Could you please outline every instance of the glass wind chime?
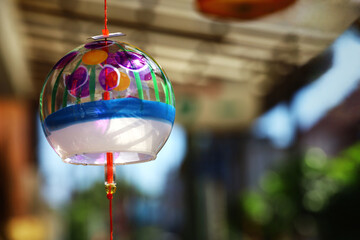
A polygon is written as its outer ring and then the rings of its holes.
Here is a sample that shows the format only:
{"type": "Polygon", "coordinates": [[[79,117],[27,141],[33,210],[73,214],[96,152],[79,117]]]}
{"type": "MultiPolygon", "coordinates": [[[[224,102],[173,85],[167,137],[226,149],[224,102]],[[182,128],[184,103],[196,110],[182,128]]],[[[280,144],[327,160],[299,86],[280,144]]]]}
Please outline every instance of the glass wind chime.
{"type": "Polygon", "coordinates": [[[196,5],[198,10],[208,16],[219,18],[229,19],[248,20],[253,20],[284,9],[295,3],[298,0],[196,0],[196,5]]]}
{"type": "Polygon", "coordinates": [[[105,188],[109,201],[110,223],[110,239],[113,239],[112,214],[112,199],[116,189],[115,176],[115,165],[144,162],[154,160],[169,136],[173,126],[175,115],[175,99],[171,84],[166,74],[153,58],[138,48],[126,43],[108,39],[112,37],[125,35],[121,33],[109,33],[107,26],[107,4],[105,0],[105,27],[102,31],[102,35],[92,37],[93,41],[89,42],[78,47],[68,53],[56,63],[48,75],[40,95],[40,114],[43,130],[49,143],[58,155],[67,163],[85,165],[105,165],[105,188]]]}

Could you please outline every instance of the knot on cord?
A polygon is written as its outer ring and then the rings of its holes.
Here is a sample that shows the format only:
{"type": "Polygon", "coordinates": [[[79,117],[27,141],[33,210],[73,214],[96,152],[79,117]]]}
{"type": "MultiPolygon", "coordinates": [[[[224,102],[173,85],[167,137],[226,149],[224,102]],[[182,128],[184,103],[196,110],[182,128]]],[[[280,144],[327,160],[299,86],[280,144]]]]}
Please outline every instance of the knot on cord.
{"type": "Polygon", "coordinates": [[[113,194],[112,193],[108,193],[107,196],[107,198],[110,199],[108,200],[113,199],[113,194]]]}

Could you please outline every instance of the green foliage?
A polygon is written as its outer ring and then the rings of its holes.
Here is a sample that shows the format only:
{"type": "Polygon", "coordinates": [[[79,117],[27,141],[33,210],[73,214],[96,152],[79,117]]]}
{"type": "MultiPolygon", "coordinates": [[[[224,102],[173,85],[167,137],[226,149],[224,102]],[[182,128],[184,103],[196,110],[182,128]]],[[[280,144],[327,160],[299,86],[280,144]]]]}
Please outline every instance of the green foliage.
{"type": "Polygon", "coordinates": [[[268,171],[260,181],[260,189],[243,194],[241,198],[241,205],[246,218],[262,228],[269,239],[276,239],[287,231],[300,231],[295,223],[305,216],[315,216],[326,208],[331,199],[345,189],[356,184],[359,179],[358,174],[360,167],[360,143],[357,143],[346,150],[338,156],[334,158],[329,158],[320,148],[311,148],[306,153],[287,159],[283,165],[275,171],[268,171]]]}
{"type": "Polygon", "coordinates": [[[268,203],[263,197],[261,194],[254,192],[248,192],[242,203],[244,208],[245,210],[246,208],[247,213],[254,221],[259,223],[262,224],[268,223],[271,218],[272,213],[270,207],[268,203]]]}

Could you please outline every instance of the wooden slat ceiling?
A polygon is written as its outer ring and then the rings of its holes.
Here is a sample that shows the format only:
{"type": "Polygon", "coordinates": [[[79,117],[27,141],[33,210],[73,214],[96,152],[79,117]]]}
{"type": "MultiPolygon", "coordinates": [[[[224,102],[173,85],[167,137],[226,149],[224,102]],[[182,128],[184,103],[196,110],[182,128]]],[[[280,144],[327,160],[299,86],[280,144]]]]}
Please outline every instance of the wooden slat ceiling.
{"type": "MultiPolygon", "coordinates": [[[[266,85],[274,76],[274,70],[281,62],[286,66],[301,66],[323,51],[356,19],[360,12],[356,1],[342,0],[300,0],[294,5],[286,10],[252,22],[223,22],[209,19],[197,12],[193,0],[108,0],[109,28],[111,32],[122,31],[128,35],[120,40],[131,43],[147,51],[164,67],[175,87],[178,99],[190,95],[202,102],[206,99],[206,92],[212,95],[220,82],[222,92],[218,93],[219,98],[245,103],[241,119],[234,117],[234,125],[245,125],[259,113],[259,104],[258,95],[265,91],[266,85]],[[194,92],[196,88],[205,93],[194,92]]],[[[17,0],[17,6],[21,21],[18,27],[24,47],[25,58],[29,66],[35,91],[31,96],[37,97],[47,73],[55,62],[67,52],[86,41],[89,36],[100,34],[103,25],[103,0],[17,0]]],[[[203,113],[205,120],[207,115],[203,113]]],[[[280,71],[290,71],[285,69],[280,71]]]]}

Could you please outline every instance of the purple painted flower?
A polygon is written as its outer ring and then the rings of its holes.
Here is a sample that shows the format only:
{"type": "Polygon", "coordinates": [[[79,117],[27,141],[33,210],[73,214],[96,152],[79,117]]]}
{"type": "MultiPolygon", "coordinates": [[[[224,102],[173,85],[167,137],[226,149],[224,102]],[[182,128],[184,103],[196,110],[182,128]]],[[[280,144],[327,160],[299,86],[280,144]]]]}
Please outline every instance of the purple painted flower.
{"type": "Polygon", "coordinates": [[[120,78],[120,74],[116,67],[106,64],[104,67],[101,71],[99,75],[99,82],[101,86],[104,90],[109,91],[113,89],[119,85],[120,78]]]}
{"type": "Polygon", "coordinates": [[[139,70],[146,66],[146,61],[143,56],[137,53],[126,51],[120,51],[122,52],[117,52],[116,60],[119,65],[125,68],[132,70],[139,70]]]}
{"type": "Polygon", "coordinates": [[[60,69],[64,67],[70,62],[77,56],[79,52],[75,51],[69,53],[63,57],[54,65],[53,69],[60,69]]]}
{"type": "Polygon", "coordinates": [[[89,77],[87,68],[83,66],[79,66],[72,74],[66,76],[64,73],[64,78],[65,84],[70,94],[75,97],[85,97],[89,95],[89,77]]]}
{"type": "Polygon", "coordinates": [[[117,53],[108,53],[108,58],[103,62],[106,64],[108,64],[114,66],[115,68],[119,68],[120,66],[117,61],[116,59],[117,53]]]}
{"type": "MultiPolygon", "coordinates": [[[[89,85],[89,81],[86,81],[84,85],[80,86],[76,91],[75,89],[73,96],[79,97],[81,98],[88,97],[90,94],[89,85]]],[[[70,94],[72,94],[71,92],[70,94]]]]}

